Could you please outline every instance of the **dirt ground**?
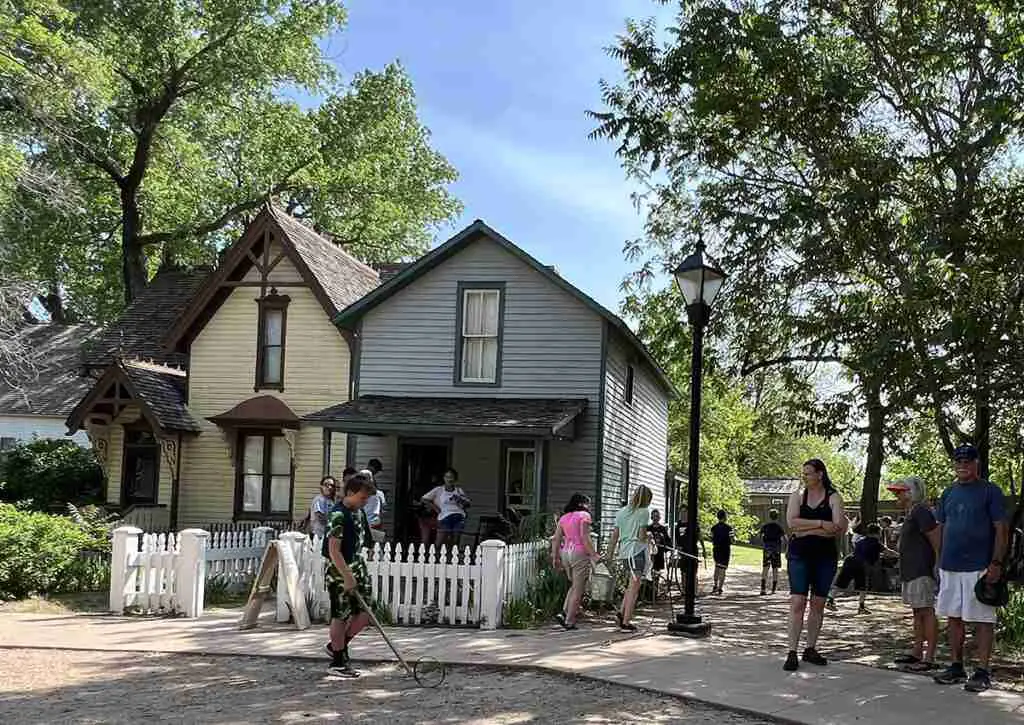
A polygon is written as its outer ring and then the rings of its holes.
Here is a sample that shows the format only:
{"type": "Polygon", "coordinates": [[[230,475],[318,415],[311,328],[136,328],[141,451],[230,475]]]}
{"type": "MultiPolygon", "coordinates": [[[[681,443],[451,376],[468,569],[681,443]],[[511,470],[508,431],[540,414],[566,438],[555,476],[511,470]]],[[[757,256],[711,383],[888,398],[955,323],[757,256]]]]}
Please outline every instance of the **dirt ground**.
{"type": "MultiPolygon", "coordinates": [[[[699,613],[712,623],[713,637],[753,652],[775,650],[783,660],[787,647],[788,585],[784,571],[780,572],[778,594],[760,597],[760,571],[746,567],[730,567],[723,596],[711,596],[703,589],[710,586],[710,571],[701,569],[697,604],[699,613]]],[[[869,614],[857,614],[857,596],[851,595],[837,599],[838,612],[827,612],[819,642],[819,650],[831,659],[891,669],[893,658],[909,651],[912,643],[912,615],[897,595],[869,595],[867,602],[869,614]]],[[[1024,692],[1024,667],[1017,653],[1005,652],[997,645],[993,659],[994,683],[996,688],[1024,692]]],[[[665,597],[653,607],[649,604],[641,606],[633,622],[642,630],[662,631],[670,617],[670,609],[665,597]]],[[[949,661],[944,624],[940,622],[940,647],[936,661],[944,666],[949,661]]],[[[611,613],[593,616],[591,621],[612,624],[614,617],[611,613]]],[[[682,600],[674,595],[681,612],[682,600]]]]}
{"type": "Polygon", "coordinates": [[[199,655],[145,655],[79,651],[11,649],[0,653],[0,708],[4,725],[165,722],[219,725],[259,723],[386,723],[392,725],[427,723],[503,724],[538,723],[683,723],[691,725],[763,725],[768,721],[612,685],[533,672],[452,668],[444,685],[436,689],[421,689],[392,666],[366,668],[358,680],[341,680],[328,676],[323,662],[247,657],[206,657],[199,655]]]}

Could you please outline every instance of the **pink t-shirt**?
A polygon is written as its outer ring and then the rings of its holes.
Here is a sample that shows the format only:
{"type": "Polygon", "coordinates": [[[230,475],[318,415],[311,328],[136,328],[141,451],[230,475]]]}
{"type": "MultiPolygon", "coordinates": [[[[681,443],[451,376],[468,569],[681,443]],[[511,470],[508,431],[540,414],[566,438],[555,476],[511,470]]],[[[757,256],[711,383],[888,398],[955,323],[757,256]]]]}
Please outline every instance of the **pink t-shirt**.
{"type": "Polygon", "coordinates": [[[582,535],[585,530],[589,536],[589,527],[592,519],[590,513],[584,510],[580,510],[564,514],[559,520],[558,524],[562,531],[563,535],[561,547],[562,551],[585,551],[582,535]],[[585,528],[580,525],[585,524],[585,528]]]}

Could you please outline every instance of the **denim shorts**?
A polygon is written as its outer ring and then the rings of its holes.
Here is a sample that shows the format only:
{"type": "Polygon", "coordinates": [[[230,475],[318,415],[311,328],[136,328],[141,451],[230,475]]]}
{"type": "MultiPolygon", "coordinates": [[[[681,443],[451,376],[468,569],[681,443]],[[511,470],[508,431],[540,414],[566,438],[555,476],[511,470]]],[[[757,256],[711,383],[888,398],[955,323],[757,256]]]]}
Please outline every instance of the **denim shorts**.
{"type": "Polygon", "coordinates": [[[647,567],[647,562],[648,554],[646,548],[628,558],[620,560],[625,565],[626,569],[632,576],[641,577],[645,575],[647,567]]]}
{"type": "Polygon", "coordinates": [[[459,533],[463,531],[465,523],[465,516],[461,514],[452,514],[442,519],[438,520],[437,527],[439,531],[454,533],[459,533]]]}
{"type": "Polygon", "coordinates": [[[828,557],[816,558],[807,558],[790,555],[788,559],[788,576],[790,584],[790,594],[806,596],[810,593],[814,596],[823,598],[828,596],[837,570],[837,560],[828,557]]]}

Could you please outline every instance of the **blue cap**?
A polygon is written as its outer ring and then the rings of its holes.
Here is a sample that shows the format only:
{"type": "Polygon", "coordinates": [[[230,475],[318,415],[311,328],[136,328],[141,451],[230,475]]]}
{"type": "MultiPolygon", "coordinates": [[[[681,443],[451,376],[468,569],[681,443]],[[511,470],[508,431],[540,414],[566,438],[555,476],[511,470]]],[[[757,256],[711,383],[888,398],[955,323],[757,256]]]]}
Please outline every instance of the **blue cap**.
{"type": "Polygon", "coordinates": [[[968,444],[962,444],[953,451],[953,459],[956,461],[973,461],[979,459],[979,454],[977,449],[974,445],[968,444]]]}

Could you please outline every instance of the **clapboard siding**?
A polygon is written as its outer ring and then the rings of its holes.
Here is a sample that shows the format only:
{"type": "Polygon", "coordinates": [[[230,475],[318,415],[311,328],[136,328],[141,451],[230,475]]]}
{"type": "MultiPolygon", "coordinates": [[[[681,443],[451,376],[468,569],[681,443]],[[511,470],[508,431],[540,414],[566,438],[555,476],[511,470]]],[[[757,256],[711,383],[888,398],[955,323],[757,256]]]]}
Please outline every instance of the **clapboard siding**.
{"type": "MultiPolygon", "coordinates": [[[[279,291],[291,298],[287,313],[284,391],[254,390],[258,313],[258,289],[237,287],[193,341],[190,350],[189,409],[202,426],[201,435],[186,440],[183,453],[179,522],[182,527],[232,519],[234,511],[234,463],[232,457],[233,440],[229,442],[219,427],[206,420],[256,395],[274,395],[282,399],[299,417],[348,399],[350,358],[348,346],[308,288],[290,286],[279,291]]],[[[292,517],[300,519],[316,494],[322,473],[323,432],[320,428],[303,426],[296,435],[293,456],[295,478],[292,502],[292,517]]],[[[333,436],[331,471],[340,472],[345,462],[345,436],[333,436]]],[[[299,276],[288,259],[282,259],[275,271],[275,279],[295,281],[299,276]]]]}
{"type": "Polygon", "coordinates": [[[640,360],[633,347],[613,331],[609,329],[605,381],[605,413],[604,424],[601,509],[602,531],[610,531],[615,514],[637,485],[643,484],[651,488],[654,496],[651,508],[665,509],[665,474],[667,465],[668,397],[649,366],[640,360]],[[634,368],[634,395],[632,405],[625,403],[627,368],[631,363],[634,368]],[[630,491],[624,490],[622,458],[626,454],[630,459],[630,491]]]}
{"type": "Polygon", "coordinates": [[[601,333],[602,318],[572,296],[551,283],[544,276],[490,240],[481,238],[368,312],[363,319],[359,385],[359,394],[479,397],[581,397],[596,401],[599,392],[601,333]],[[459,282],[505,282],[505,295],[501,387],[466,387],[454,385],[456,358],[456,318],[459,282]]]}

